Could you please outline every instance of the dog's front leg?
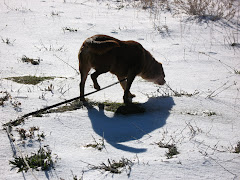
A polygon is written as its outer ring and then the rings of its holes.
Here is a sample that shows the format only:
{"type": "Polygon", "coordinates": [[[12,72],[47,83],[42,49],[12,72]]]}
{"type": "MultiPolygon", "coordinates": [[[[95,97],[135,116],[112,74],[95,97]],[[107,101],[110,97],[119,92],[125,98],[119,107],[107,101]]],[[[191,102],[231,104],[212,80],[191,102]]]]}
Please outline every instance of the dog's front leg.
{"type": "Polygon", "coordinates": [[[132,83],[136,76],[136,75],[132,73],[128,73],[127,80],[126,88],[125,89],[123,99],[124,103],[127,104],[131,103],[129,99],[130,90],[132,83]]]}
{"type": "MultiPolygon", "coordinates": [[[[118,79],[120,83],[123,90],[125,91],[127,83],[127,80],[121,81],[126,78],[123,76],[124,77],[118,76],[118,79]]],[[[129,95],[128,96],[129,98],[133,98],[137,96],[136,95],[131,93],[129,90],[129,95]]]]}

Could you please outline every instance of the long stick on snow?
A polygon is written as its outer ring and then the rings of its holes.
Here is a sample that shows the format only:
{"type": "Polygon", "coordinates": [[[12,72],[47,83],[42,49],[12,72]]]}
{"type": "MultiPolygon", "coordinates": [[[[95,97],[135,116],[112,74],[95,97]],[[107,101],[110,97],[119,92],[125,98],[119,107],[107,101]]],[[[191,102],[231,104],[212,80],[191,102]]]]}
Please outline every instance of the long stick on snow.
{"type": "Polygon", "coordinates": [[[123,79],[114,83],[104,87],[99,90],[96,90],[86,94],[85,95],[76,97],[62,102],[49,106],[46,107],[32,112],[26,114],[14,121],[12,121],[6,124],[7,125],[13,125],[27,117],[31,116],[32,115],[38,114],[50,109],[61,105],[64,104],[68,103],[86,96],[93,94],[97,92],[108,88],[124,81],[128,79],[126,78],[124,79],[123,79]]]}

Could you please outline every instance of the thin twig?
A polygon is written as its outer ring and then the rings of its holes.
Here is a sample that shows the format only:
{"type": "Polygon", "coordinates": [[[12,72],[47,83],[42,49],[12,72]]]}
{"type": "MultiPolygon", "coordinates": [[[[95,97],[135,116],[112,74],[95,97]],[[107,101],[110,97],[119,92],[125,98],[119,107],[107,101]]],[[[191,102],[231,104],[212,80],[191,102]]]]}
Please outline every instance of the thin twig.
{"type": "Polygon", "coordinates": [[[207,96],[206,98],[210,98],[215,92],[223,87],[227,84],[227,82],[225,83],[221,86],[219,87],[207,96]]]}
{"type": "MultiPolygon", "coordinates": [[[[198,52],[201,54],[208,56],[208,57],[213,59],[219,62],[223,65],[229,68],[232,70],[233,70],[234,74],[235,73],[238,71],[236,69],[232,67],[218,59],[209,55],[204,52],[198,52]]],[[[225,69],[229,70],[227,68],[225,69]]]]}
{"type": "Polygon", "coordinates": [[[235,180],[236,176],[237,178],[237,174],[236,174],[232,172],[226,168],[215,159],[208,155],[206,152],[204,153],[200,151],[199,151],[202,155],[211,159],[212,160],[226,171],[233,175],[235,180]]]}
{"type": "Polygon", "coordinates": [[[55,54],[53,55],[63,62],[69,66],[74,70],[75,70],[78,75],[80,74],[78,70],[68,63],[66,62],[55,54]]]}
{"type": "Polygon", "coordinates": [[[226,90],[235,85],[236,85],[236,82],[235,82],[227,87],[218,92],[214,95],[213,94],[217,91],[222,88],[226,85],[227,85],[227,82],[225,83],[221,86],[208,95],[206,98],[209,98],[214,97],[226,90]]]}

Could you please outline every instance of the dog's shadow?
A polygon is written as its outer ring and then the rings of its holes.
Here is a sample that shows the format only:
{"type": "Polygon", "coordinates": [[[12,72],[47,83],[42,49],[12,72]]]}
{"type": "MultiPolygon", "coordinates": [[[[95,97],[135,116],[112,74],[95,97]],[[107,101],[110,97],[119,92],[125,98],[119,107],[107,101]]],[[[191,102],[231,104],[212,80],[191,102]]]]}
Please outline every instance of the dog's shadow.
{"type": "Polygon", "coordinates": [[[91,121],[93,129],[98,135],[103,137],[107,143],[111,144],[115,148],[130,152],[137,153],[144,152],[147,150],[144,148],[137,148],[131,147],[121,144],[122,143],[127,142],[133,140],[137,140],[141,139],[144,135],[151,136],[148,134],[155,130],[164,126],[172,108],[175,105],[172,97],[158,97],[154,98],[150,98],[146,103],[140,105],[147,111],[143,114],[121,115],[116,114],[112,117],[108,117],[103,110],[99,110],[94,107],[88,108],[88,115],[91,121]]]}

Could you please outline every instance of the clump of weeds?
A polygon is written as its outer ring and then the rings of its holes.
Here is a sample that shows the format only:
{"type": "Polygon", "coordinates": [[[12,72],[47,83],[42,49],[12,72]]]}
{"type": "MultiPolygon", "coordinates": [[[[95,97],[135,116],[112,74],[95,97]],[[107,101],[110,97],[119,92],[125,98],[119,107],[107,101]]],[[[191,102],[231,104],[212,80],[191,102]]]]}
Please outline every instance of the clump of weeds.
{"type": "MultiPolygon", "coordinates": [[[[73,173],[72,171],[73,180],[83,180],[83,177],[84,171],[82,171],[82,176],[78,178],[78,176],[74,174],[73,173]]],[[[60,178],[60,180],[64,180],[62,179],[60,178]]]]}
{"type": "Polygon", "coordinates": [[[193,116],[215,116],[218,114],[216,112],[209,110],[206,110],[202,111],[198,112],[200,111],[192,111],[182,112],[182,114],[192,115],[193,116]]]}
{"type": "Polygon", "coordinates": [[[235,68],[234,72],[235,74],[239,74],[240,76],[240,70],[236,70],[235,68]]]}
{"type": "Polygon", "coordinates": [[[40,148],[36,153],[32,153],[30,156],[28,155],[24,157],[15,157],[14,160],[10,161],[9,160],[9,164],[13,165],[13,168],[18,168],[18,172],[22,172],[23,171],[27,172],[29,169],[30,168],[38,171],[40,170],[44,171],[49,170],[52,168],[54,168],[54,163],[55,165],[56,160],[53,160],[52,153],[52,151],[47,147],[43,147],[45,148],[40,147],[40,148]]]}
{"type": "Polygon", "coordinates": [[[204,114],[208,116],[213,116],[217,115],[217,113],[213,111],[203,111],[203,115],[204,114]]]}
{"type": "Polygon", "coordinates": [[[211,0],[185,0],[187,1],[181,0],[174,0],[175,12],[176,14],[183,13],[190,15],[196,16],[201,19],[205,19],[213,21],[216,21],[222,19],[231,20],[235,15],[237,11],[237,7],[234,4],[233,0],[223,0],[219,1],[211,0]]]}
{"type": "Polygon", "coordinates": [[[173,156],[178,155],[176,154],[180,154],[179,153],[175,144],[173,144],[168,148],[168,152],[165,153],[167,154],[165,154],[168,159],[173,158],[173,156]]]}
{"type": "Polygon", "coordinates": [[[83,104],[80,100],[76,100],[63,106],[47,111],[47,113],[54,113],[70,111],[76,110],[82,108],[84,107],[82,106],[87,106],[90,108],[94,106],[98,106],[99,108],[100,109],[117,113],[123,109],[128,112],[133,113],[131,114],[137,113],[141,113],[145,112],[145,109],[140,106],[139,104],[135,103],[131,105],[125,106],[125,104],[116,102],[111,102],[107,101],[103,102],[89,101],[91,100],[85,99],[88,101],[83,104]]]}
{"type": "Polygon", "coordinates": [[[131,170],[132,165],[133,167],[133,162],[126,158],[122,158],[118,161],[108,159],[108,162],[106,163],[102,163],[98,166],[93,165],[89,164],[88,164],[90,167],[90,169],[95,170],[102,170],[107,171],[114,174],[119,174],[123,172],[123,170],[126,170],[128,176],[130,176],[131,170]]]}
{"type": "MultiPolygon", "coordinates": [[[[163,97],[172,97],[170,96],[180,97],[184,96],[189,97],[195,96],[199,94],[199,92],[200,91],[196,90],[192,93],[187,92],[183,90],[174,90],[167,84],[164,85],[166,86],[160,87],[155,91],[157,92],[152,93],[152,96],[159,96],[160,93],[163,97]]],[[[147,95],[147,96],[151,97],[148,95],[147,95]]]]}
{"type": "Polygon", "coordinates": [[[22,62],[27,63],[31,63],[33,65],[39,65],[40,63],[41,58],[40,60],[40,58],[34,59],[35,58],[30,58],[25,55],[23,55],[21,59],[22,62]]]}
{"type": "Polygon", "coordinates": [[[68,104],[52,109],[48,110],[47,113],[60,113],[69,111],[73,111],[78,109],[83,108],[83,104],[80,100],[76,100],[74,101],[70,102],[72,103],[66,103],[68,104]]]}
{"type": "Polygon", "coordinates": [[[43,90],[48,91],[49,91],[53,92],[54,88],[53,84],[51,84],[46,88],[43,90]]]}
{"type": "Polygon", "coordinates": [[[10,98],[11,100],[11,95],[6,91],[1,91],[0,94],[2,94],[0,98],[0,106],[4,106],[4,102],[9,100],[10,98]]]}
{"type": "Polygon", "coordinates": [[[18,83],[25,84],[30,84],[35,85],[41,82],[47,80],[51,80],[55,78],[53,77],[48,77],[50,76],[44,77],[30,76],[29,74],[29,76],[25,76],[11,77],[6,78],[7,80],[11,80],[18,83]]]}
{"type": "Polygon", "coordinates": [[[11,40],[8,38],[5,39],[1,38],[3,43],[8,44],[6,45],[11,45],[12,46],[16,39],[15,40],[11,40]]]}
{"type": "Polygon", "coordinates": [[[95,138],[93,136],[94,142],[95,143],[91,143],[84,146],[88,148],[89,147],[91,147],[100,151],[104,148],[105,148],[104,140],[104,136],[101,140],[100,138],[100,142],[97,142],[95,138]]]}
{"type": "Polygon", "coordinates": [[[56,46],[52,44],[48,45],[43,44],[43,42],[40,42],[40,48],[39,46],[35,46],[39,51],[43,51],[56,52],[63,52],[67,50],[67,49],[64,48],[64,45],[56,47],[56,46]]]}
{"type": "Polygon", "coordinates": [[[177,148],[175,144],[164,143],[161,141],[157,143],[154,143],[159,146],[157,147],[163,148],[167,148],[168,150],[169,151],[165,153],[167,154],[165,154],[168,159],[173,158],[173,156],[177,155],[178,153],[179,155],[179,150],[178,152],[177,148]]]}
{"type": "Polygon", "coordinates": [[[63,29],[62,27],[64,34],[66,31],[71,32],[77,32],[79,30],[72,28],[68,27],[64,27],[63,29]]]}
{"type": "Polygon", "coordinates": [[[21,107],[19,106],[21,106],[21,102],[18,101],[13,99],[11,95],[6,91],[0,91],[0,96],[1,94],[0,101],[0,106],[1,106],[3,107],[7,101],[10,101],[10,103],[16,111],[21,111],[21,107]]]}
{"type": "Polygon", "coordinates": [[[59,16],[60,12],[56,11],[52,11],[51,14],[51,16],[59,16]]]}
{"type": "Polygon", "coordinates": [[[29,130],[26,130],[22,128],[17,128],[16,130],[18,133],[20,137],[20,140],[25,140],[29,139],[32,140],[36,138],[37,138],[37,142],[38,140],[39,142],[44,140],[45,138],[45,137],[44,133],[39,131],[39,127],[37,127],[33,126],[32,128],[31,126],[29,130]]]}
{"type": "Polygon", "coordinates": [[[240,153],[240,140],[237,144],[237,146],[235,148],[234,153],[240,153]]]}

